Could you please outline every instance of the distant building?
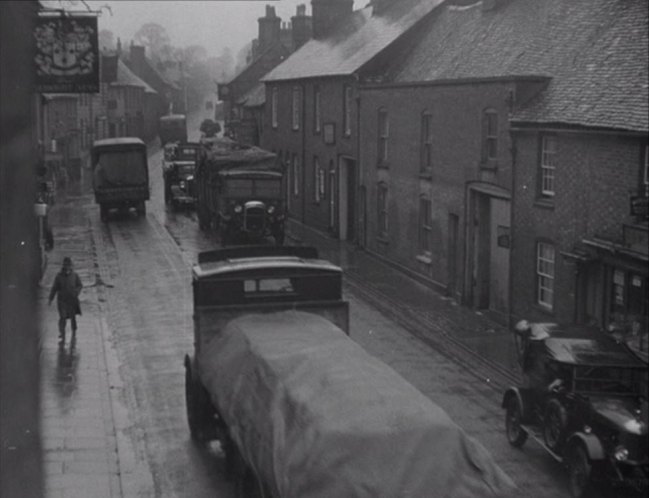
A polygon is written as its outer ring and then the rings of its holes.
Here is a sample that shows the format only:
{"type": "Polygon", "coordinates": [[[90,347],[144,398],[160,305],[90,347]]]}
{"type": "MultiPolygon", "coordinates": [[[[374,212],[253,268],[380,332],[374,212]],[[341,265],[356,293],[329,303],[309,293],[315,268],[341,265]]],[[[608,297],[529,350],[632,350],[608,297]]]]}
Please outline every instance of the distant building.
{"type": "Polygon", "coordinates": [[[180,86],[166,78],[145,55],[145,46],[139,46],[131,43],[129,53],[121,55],[125,63],[131,71],[153,89],[158,95],[158,111],[159,115],[167,114],[175,112],[184,112],[184,103],[183,94],[180,86]]]}
{"type": "Polygon", "coordinates": [[[292,23],[283,23],[276,14],[273,6],[267,5],[264,17],[258,18],[259,34],[257,39],[253,41],[248,65],[229,81],[219,84],[219,97],[224,103],[224,117],[226,132],[243,142],[259,145],[262,133],[260,115],[263,108],[265,98],[260,79],[289,56],[292,52],[303,45],[312,35],[311,17],[306,15],[306,5],[299,5],[296,10],[296,15],[292,17],[292,23]]]}

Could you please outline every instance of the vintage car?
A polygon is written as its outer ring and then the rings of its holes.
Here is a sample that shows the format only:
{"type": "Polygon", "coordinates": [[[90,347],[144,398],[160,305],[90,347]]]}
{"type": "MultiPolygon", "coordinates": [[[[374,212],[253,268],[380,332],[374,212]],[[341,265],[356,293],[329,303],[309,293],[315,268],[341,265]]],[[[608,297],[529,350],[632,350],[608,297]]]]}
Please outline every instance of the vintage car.
{"type": "Polygon", "coordinates": [[[570,494],[576,498],[590,498],[595,488],[605,484],[610,487],[625,489],[624,497],[633,492],[646,493],[649,464],[649,450],[647,391],[648,366],[624,344],[599,330],[585,327],[544,324],[542,335],[534,337],[520,331],[515,333],[519,359],[525,378],[524,386],[508,388],[503,397],[502,404],[506,411],[505,423],[508,442],[515,447],[522,447],[529,435],[538,442],[557,460],[568,467],[570,494]]]}
{"type": "Polygon", "coordinates": [[[195,176],[196,165],[201,149],[201,145],[197,143],[177,143],[171,148],[169,143],[165,148],[165,159],[163,163],[164,195],[165,203],[175,208],[182,206],[193,207],[196,201],[195,176]],[[168,147],[171,152],[167,154],[168,147]]]}

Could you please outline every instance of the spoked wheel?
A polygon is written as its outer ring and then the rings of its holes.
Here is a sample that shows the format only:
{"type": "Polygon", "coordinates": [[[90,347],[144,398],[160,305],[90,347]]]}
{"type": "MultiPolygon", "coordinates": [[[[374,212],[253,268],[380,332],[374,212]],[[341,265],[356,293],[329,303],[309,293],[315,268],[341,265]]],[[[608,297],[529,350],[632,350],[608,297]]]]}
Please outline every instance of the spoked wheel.
{"type": "Polygon", "coordinates": [[[515,447],[522,447],[528,436],[527,432],[521,427],[522,417],[521,410],[517,399],[515,396],[511,396],[508,401],[506,407],[506,417],[505,421],[507,438],[510,444],[515,447]]]}
{"type": "Polygon", "coordinates": [[[566,410],[558,399],[553,398],[548,402],[545,413],[543,424],[543,437],[546,444],[552,451],[559,452],[564,444],[567,424],[567,415],[566,410]]]}
{"type": "Polygon", "coordinates": [[[569,449],[567,459],[567,463],[569,475],[569,487],[572,498],[586,498],[591,496],[592,485],[591,484],[592,464],[582,444],[576,444],[569,449]]]}

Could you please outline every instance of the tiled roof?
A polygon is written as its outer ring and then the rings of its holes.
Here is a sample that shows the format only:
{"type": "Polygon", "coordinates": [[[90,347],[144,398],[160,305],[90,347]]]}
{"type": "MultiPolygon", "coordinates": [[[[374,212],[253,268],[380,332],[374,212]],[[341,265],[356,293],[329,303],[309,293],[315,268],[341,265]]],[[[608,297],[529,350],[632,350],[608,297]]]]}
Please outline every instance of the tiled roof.
{"type": "Polygon", "coordinates": [[[249,91],[242,96],[237,102],[237,104],[241,104],[247,107],[257,107],[263,105],[265,102],[265,87],[263,83],[259,83],[249,91]]]}
{"type": "Polygon", "coordinates": [[[513,116],[513,120],[521,122],[554,123],[645,131],[649,129],[648,40],[648,4],[646,0],[510,0],[494,10],[483,11],[480,2],[470,7],[445,6],[431,19],[423,37],[410,54],[389,72],[389,79],[396,82],[411,82],[450,79],[532,75],[545,75],[551,77],[548,87],[513,116]]]}
{"type": "Polygon", "coordinates": [[[154,89],[152,88],[145,82],[131,71],[122,60],[118,60],[117,67],[117,80],[111,83],[111,86],[139,86],[144,88],[146,93],[156,93],[154,89]]]}
{"type": "Polygon", "coordinates": [[[419,20],[440,4],[443,0],[394,0],[382,15],[372,16],[372,5],[355,11],[325,38],[310,40],[281,64],[261,79],[265,82],[315,77],[351,75],[409,29],[419,20]]]}

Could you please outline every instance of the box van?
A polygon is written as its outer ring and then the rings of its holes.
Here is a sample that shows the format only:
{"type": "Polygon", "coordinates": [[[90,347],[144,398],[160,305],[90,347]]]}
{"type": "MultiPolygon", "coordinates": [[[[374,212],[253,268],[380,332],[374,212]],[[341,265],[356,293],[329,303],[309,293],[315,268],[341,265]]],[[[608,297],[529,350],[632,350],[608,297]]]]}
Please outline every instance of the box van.
{"type": "Polygon", "coordinates": [[[92,150],[93,184],[96,203],[100,205],[100,213],[102,221],[107,221],[110,209],[127,209],[133,207],[141,217],[146,213],[145,201],[149,200],[150,194],[146,145],[137,137],[122,137],[95,141],[92,150]]]}

